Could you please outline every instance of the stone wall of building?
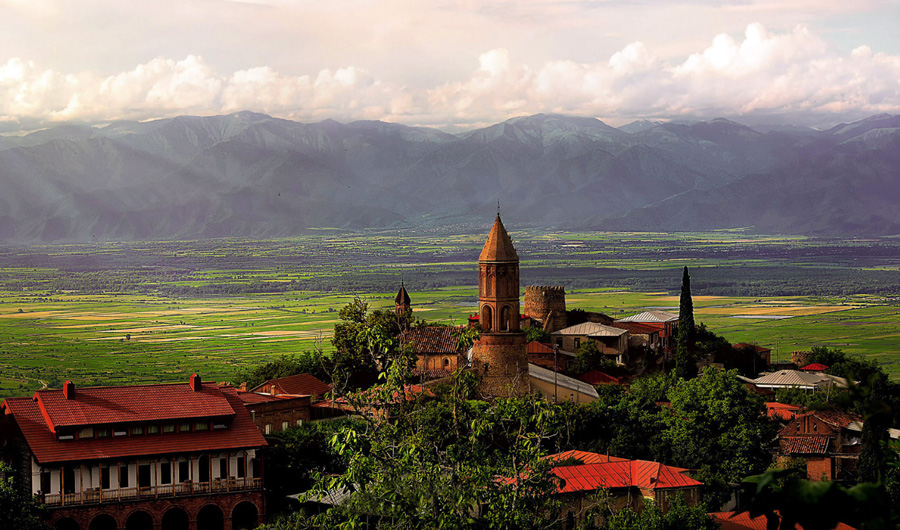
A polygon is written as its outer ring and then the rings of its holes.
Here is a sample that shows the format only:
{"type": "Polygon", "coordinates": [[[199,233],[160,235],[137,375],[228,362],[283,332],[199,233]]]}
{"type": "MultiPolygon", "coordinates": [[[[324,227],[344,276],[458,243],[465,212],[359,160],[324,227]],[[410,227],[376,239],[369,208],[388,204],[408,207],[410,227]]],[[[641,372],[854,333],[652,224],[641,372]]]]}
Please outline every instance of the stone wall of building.
{"type": "Polygon", "coordinates": [[[528,363],[526,349],[526,337],[524,333],[483,333],[473,352],[472,365],[473,370],[480,379],[480,392],[485,397],[506,397],[527,395],[530,391],[530,384],[528,374],[528,363]]]}
{"type": "Polygon", "coordinates": [[[541,321],[547,330],[547,317],[550,316],[549,331],[555,331],[566,327],[566,307],[565,290],[563,286],[526,286],[524,301],[524,314],[541,321]]]}

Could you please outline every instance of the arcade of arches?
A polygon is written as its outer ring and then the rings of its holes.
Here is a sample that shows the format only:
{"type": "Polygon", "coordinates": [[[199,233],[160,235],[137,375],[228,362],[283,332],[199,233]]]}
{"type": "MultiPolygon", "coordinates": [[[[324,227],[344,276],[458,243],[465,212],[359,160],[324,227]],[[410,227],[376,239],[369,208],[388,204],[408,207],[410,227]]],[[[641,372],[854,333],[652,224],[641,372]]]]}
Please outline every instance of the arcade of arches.
{"type": "Polygon", "coordinates": [[[112,504],[88,510],[55,510],[51,514],[54,530],[248,530],[256,528],[263,522],[262,512],[263,498],[261,493],[196,497],[183,499],[178,504],[166,501],[112,504]]]}

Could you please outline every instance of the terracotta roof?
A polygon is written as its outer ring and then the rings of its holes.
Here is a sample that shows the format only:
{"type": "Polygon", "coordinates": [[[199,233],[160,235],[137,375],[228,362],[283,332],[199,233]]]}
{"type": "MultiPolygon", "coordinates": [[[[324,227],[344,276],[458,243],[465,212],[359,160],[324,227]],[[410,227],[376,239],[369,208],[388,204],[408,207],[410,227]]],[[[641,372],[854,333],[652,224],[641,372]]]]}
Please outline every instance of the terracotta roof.
{"type": "Polygon", "coordinates": [[[863,420],[861,416],[846,412],[835,410],[820,410],[807,413],[807,415],[812,415],[833,426],[841,428],[849,428],[856,422],[862,422],[863,420]]]}
{"type": "Polygon", "coordinates": [[[274,395],[251,392],[246,392],[238,391],[237,395],[245,405],[251,405],[255,404],[295,399],[299,397],[308,397],[308,395],[300,396],[290,395],[286,394],[282,395],[274,395]]]}
{"type": "Polygon", "coordinates": [[[780,438],[783,452],[789,454],[826,454],[830,438],[826,435],[807,435],[805,436],[784,436],[780,438]]]}
{"type": "Polygon", "coordinates": [[[621,384],[621,379],[604,373],[597,370],[592,370],[577,377],[580,380],[594,386],[609,384],[621,384]]]}
{"type": "Polygon", "coordinates": [[[628,459],[590,452],[577,450],[572,450],[545,456],[544,459],[559,461],[573,460],[577,460],[584,464],[592,464],[608,462],[613,462],[626,461],[628,459]]]}
{"type": "Polygon", "coordinates": [[[268,385],[274,385],[279,393],[297,395],[308,395],[320,397],[331,391],[331,386],[327,384],[310,374],[297,374],[280,378],[269,380],[249,390],[254,392],[268,385]]]}
{"type": "Polygon", "coordinates": [[[616,322],[628,322],[651,323],[660,323],[676,321],[678,320],[678,315],[667,311],[655,310],[651,310],[617,320],[616,322]]]}
{"type": "Polygon", "coordinates": [[[551,335],[575,335],[593,337],[617,337],[629,332],[627,330],[592,322],[586,322],[568,327],[551,333],[551,335]]]}
{"type": "MultiPolygon", "coordinates": [[[[717,521],[721,526],[721,530],[767,530],[767,518],[763,515],[751,518],[749,512],[744,512],[734,516],[734,512],[715,512],[708,515],[717,521]]],[[[839,523],[833,530],[854,530],[856,529],[844,523],[839,523]]],[[[794,528],[803,530],[802,526],[798,524],[794,528]]]]}
{"type": "Polygon", "coordinates": [[[462,327],[438,326],[423,326],[421,327],[416,327],[403,331],[400,336],[401,343],[410,345],[413,353],[418,354],[456,354],[456,348],[458,340],[455,335],[463,329],[462,327]]]}
{"type": "Polygon", "coordinates": [[[829,366],[819,363],[812,363],[800,368],[800,370],[804,371],[813,372],[821,372],[827,370],[829,366]]]}
{"type": "Polygon", "coordinates": [[[401,283],[400,289],[395,299],[395,305],[410,305],[411,300],[405,286],[401,283]]]}
{"type": "Polygon", "coordinates": [[[232,416],[235,412],[223,396],[215,382],[202,383],[200,391],[193,391],[189,383],[151,384],[113,387],[90,387],[74,389],[74,399],[67,399],[62,389],[38,390],[31,399],[36,403],[49,429],[53,431],[60,427],[69,427],[158,421],[209,417],[232,416]]]}
{"type": "Polygon", "coordinates": [[[527,354],[545,354],[554,355],[554,349],[552,345],[533,340],[527,344],[526,348],[527,354]]]}
{"type": "MultiPolygon", "coordinates": [[[[664,465],[657,462],[619,459],[614,460],[610,458],[608,461],[589,464],[553,467],[551,472],[565,481],[558,490],[559,493],[568,493],[582,491],[592,491],[600,489],[636,487],[650,489],[666,489],[702,486],[702,483],[686,475],[684,469],[664,465]]],[[[583,457],[578,459],[584,461],[583,457]]]]}
{"type": "MultiPolygon", "coordinates": [[[[47,424],[40,402],[34,398],[7,398],[2,405],[12,414],[36,460],[41,464],[97,459],[137,457],[165,454],[231,450],[259,447],[267,445],[233,387],[219,387],[212,382],[203,384],[201,393],[218,402],[220,406],[210,408],[216,411],[227,406],[233,417],[230,428],[201,431],[166,434],[149,434],[128,436],[69,440],[59,440],[47,424]]],[[[181,401],[183,394],[173,389],[176,385],[139,385],[148,400],[157,404],[164,410],[178,410],[191,400],[181,401]]],[[[164,417],[157,413],[143,417],[125,409],[124,405],[115,399],[118,394],[110,393],[110,399],[103,406],[111,411],[98,416],[125,417],[134,422],[151,423],[169,419],[174,423],[185,418],[183,413],[164,417]]],[[[133,387],[102,387],[112,389],[127,389],[133,387]]],[[[77,393],[75,402],[81,397],[77,393]]],[[[193,414],[192,419],[201,417],[193,414]]],[[[84,392],[90,389],[79,389],[84,392]]],[[[40,391],[44,393],[55,391],[40,391]]]]}
{"type": "Polygon", "coordinates": [[[660,333],[659,328],[651,326],[641,322],[629,322],[615,321],[610,325],[613,327],[624,329],[633,334],[644,334],[648,335],[656,333],[656,334],[660,333]]]}
{"type": "Polygon", "coordinates": [[[513,261],[518,262],[519,258],[511,240],[498,214],[481,253],[479,257],[479,262],[502,262],[513,261]]]}
{"type": "Polygon", "coordinates": [[[767,414],[770,419],[775,419],[787,421],[793,419],[801,409],[799,405],[786,404],[775,402],[766,402],[765,404],[767,408],[767,414]]]}

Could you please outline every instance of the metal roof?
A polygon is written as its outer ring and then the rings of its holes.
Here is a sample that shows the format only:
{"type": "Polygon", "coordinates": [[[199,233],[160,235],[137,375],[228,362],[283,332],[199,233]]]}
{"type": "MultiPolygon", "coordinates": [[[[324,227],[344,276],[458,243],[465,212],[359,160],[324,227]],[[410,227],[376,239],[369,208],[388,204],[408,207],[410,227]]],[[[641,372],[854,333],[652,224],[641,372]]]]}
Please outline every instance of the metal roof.
{"type": "Polygon", "coordinates": [[[594,337],[617,337],[627,333],[627,330],[592,322],[585,322],[553,332],[551,335],[572,335],[594,337]]]}
{"type": "Polygon", "coordinates": [[[556,383],[558,386],[579,392],[595,398],[600,397],[594,387],[588,384],[573,378],[561,374],[555,373],[551,370],[546,369],[529,362],[528,366],[529,370],[529,376],[550,383],[556,383]]]}
{"type": "Polygon", "coordinates": [[[655,310],[650,310],[634,315],[622,319],[618,319],[617,322],[627,322],[650,323],[662,323],[676,321],[678,320],[678,315],[667,311],[655,310]]]}

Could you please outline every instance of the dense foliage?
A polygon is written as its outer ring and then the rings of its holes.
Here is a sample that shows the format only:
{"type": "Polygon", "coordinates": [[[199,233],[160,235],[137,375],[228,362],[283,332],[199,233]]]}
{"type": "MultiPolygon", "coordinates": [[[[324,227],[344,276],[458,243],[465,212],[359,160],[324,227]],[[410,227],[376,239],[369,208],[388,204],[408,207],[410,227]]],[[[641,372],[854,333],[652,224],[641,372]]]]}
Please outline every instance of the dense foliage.
{"type": "Polygon", "coordinates": [[[26,494],[22,490],[15,482],[13,470],[6,464],[0,461],[0,528],[5,529],[28,530],[48,530],[49,528],[41,519],[45,509],[34,498],[26,494]]]}

